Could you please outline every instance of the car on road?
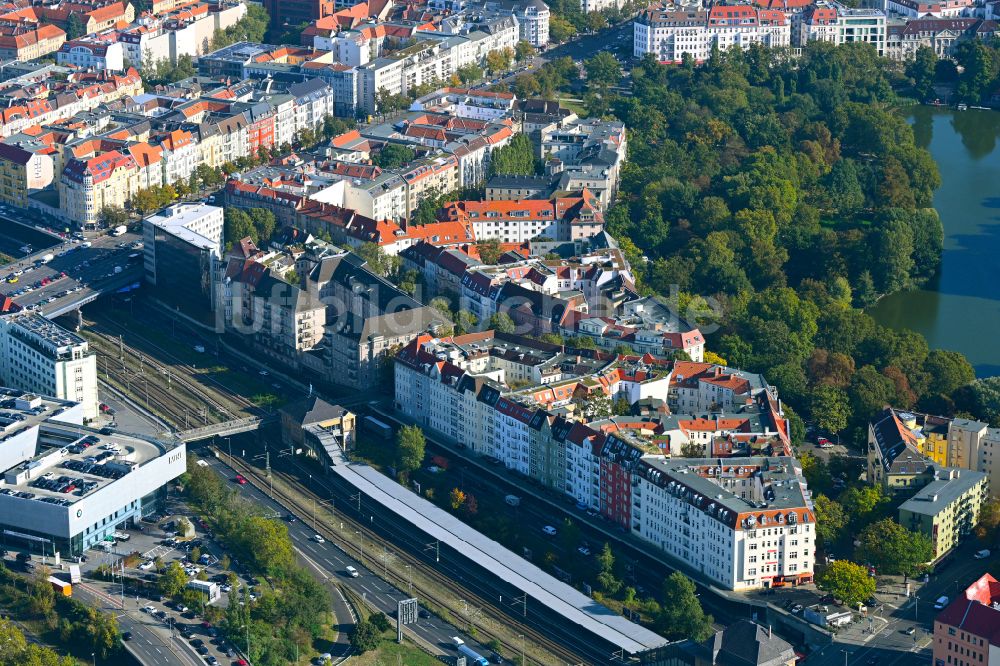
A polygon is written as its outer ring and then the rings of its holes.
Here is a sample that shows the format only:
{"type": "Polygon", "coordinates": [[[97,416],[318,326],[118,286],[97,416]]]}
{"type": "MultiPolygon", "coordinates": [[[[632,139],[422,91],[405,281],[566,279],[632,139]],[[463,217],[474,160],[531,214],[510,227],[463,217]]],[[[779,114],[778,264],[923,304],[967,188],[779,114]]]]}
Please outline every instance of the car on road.
{"type": "Polygon", "coordinates": [[[246,485],[247,483],[247,479],[241,474],[237,474],[235,478],[234,477],[234,482],[235,482],[241,485],[246,485]]]}
{"type": "Polygon", "coordinates": [[[142,611],[150,614],[155,613],[156,609],[155,607],[151,605],[147,605],[142,610],[142,611]]]}
{"type": "Polygon", "coordinates": [[[586,546],[582,545],[577,548],[577,552],[582,555],[585,556],[589,556],[591,553],[590,549],[586,546]]]}
{"type": "Polygon", "coordinates": [[[550,536],[554,536],[558,533],[557,529],[553,526],[549,525],[545,525],[542,529],[542,532],[546,535],[550,536]]]}
{"type": "Polygon", "coordinates": [[[325,543],[325,539],[320,535],[318,534],[314,534],[311,538],[313,541],[320,544],[325,543]]]}
{"type": "Polygon", "coordinates": [[[345,575],[349,577],[356,578],[360,575],[358,571],[355,567],[348,565],[345,569],[345,575]]]}
{"type": "Polygon", "coordinates": [[[915,633],[916,630],[915,627],[910,627],[908,628],[900,631],[904,634],[906,635],[911,636],[915,633]]]}
{"type": "Polygon", "coordinates": [[[988,549],[984,549],[975,553],[974,556],[975,559],[985,559],[991,556],[991,551],[988,549]]]}
{"type": "Polygon", "coordinates": [[[286,522],[290,523],[294,523],[297,522],[297,518],[295,515],[291,514],[287,514],[285,518],[286,522]]]}
{"type": "Polygon", "coordinates": [[[431,617],[431,613],[427,610],[422,608],[418,610],[418,616],[419,618],[428,619],[431,617]]]}
{"type": "Polygon", "coordinates": [[[935,601],[934,608],[937,610],[941,610],[945,608],[949,603],[949,597],[945,596],[941,596],[935,601]]]}

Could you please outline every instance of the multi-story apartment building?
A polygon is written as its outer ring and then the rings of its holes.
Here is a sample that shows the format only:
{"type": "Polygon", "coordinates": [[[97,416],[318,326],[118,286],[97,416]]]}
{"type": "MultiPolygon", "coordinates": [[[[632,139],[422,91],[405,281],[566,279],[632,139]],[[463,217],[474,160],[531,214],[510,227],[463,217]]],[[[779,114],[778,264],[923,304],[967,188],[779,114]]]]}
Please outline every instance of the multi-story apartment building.
{"type": "Polygon", "coordinates": [[[776,48],[790,46],[790,23],[781,11],[755,8],[749,5],[716,5],[707,10],[665,7],[654,8],[641,13],[634,23],[634,56],[639,59],[649,52],[661,62],[680,62],[686,55],[698,63],[707,60],[713,48],[724,50],[734,47],[747,48],[754,43],[776,48]]]}
{"type": "Polygon", "coordinates": [[[704,356],[704,338],[699,329],[690,325],[678,316],[677,312],[655,298],[641,298],[633,291],[630,276],[626,276],[626,280],[621,285],[613,284],[608,286],[615,290],[610,293],[602,292],[600,298],[588,295],[588,315],[579,315],[568,320],[562,331],[567,336],[586,336],[594,340],[597,347],[610,351],[620,345],[626,345],[637,353],[670,357],[682,351],[690,361],[701,362],[704,356]]]}
{"type": "Polygon", "coordinates": [[[832,0],[818,0],[815,4],[796,17],[800,22],[798,29],[798,46],[804,46],[811,41],[827,41],[835,44],[856,43],[868,43],[873,45],[879,55],[885,55],[886,41],[886,15],[881,9],[850,8],[832,0]]]}
{"type": "Polygon", "coordinates": [[[216,4],[185,4],[182,8],[165,10],[139,16],[133,24],[117,32],[117,41],[122,45],[127,59],[134,66],[144,68],[163,61],[175,64],[181,56],[197,56],[205,53],[216,31],[221,31],[232,26],[246,15],[246,5],[241,2],[224,2],[216,4]]]}
{"type": "Polygon", "coordinates": [[[6,386],[16,386],[23,390],[80,403],[86,420],[98,417],[98,403],[96,355],[90,353],[87,341],[77,335],[62,328],[40,315],[31,313],[16,313],[0,316],[0,376],[6,386]]]}
{"type": "Polygon", "coordinates": [[[939,58],[952,57],[958,44],[971,39],[990,40],[1000,32],[1000,25],[997,21],[978,18],[921,18],[907,21],[903,24],[892,24],[887,27],[885,56],[896,60],[903,61],[915,58],[916,51],[922,47],[931,48],[939,58]]]}
{"type": "Polygon", "coordinates": [[[112,150],[100,153],[86,159],[71,158],[65,165],[59,185],[60,209],[66,217],[83,225],[94,225],[102,208],[108,206],[124,208],[129,199],[141,188],[140,168],[133,156],[127,151],[112,150]]]}
{"type": "Polygon", "coordinates": [[[397,355],[395,409],[427,427],[575,499],[628,531],[647,540],[725,588],[738,590],[812,581],[815,519],[800,469],[789,455],[788,424],[772,391],[761,393],[738,414],[722,415],[712,424],[693,423],[699,417],[607,416],[593,413],[595,396],[628,402],[634,407],[667,403],[673,375],[687,367],[651,357],[580,356],[564,353],[561,347],[523,338],[486,332],[445,339],[419,336],[397,355]],[[679,457],[674,422],[699,429],[715,441],[706,457],[665,459],[666,453],[679,457]]]}
{"type": "Polygon", "coordinates": [[[514,115],[516,98],[512,93],[450,87],[445,87],[413,100],[409,111],[442,114],[453,117],[488,122],[501,122],[505,119],[514,115]]]}
{"type": "Polygon", "coordinates": [[[638,463],[634,476],[637,482],[633,489],[633,531],[671,555],[687,563],[725,589],[740,590],[812,582],[816,541],[816,520],[797,461],[790,457],[717,459],[666,459],[644,458],[638,463]]]}
{"type": "Polygon", "coordinates": [[[589,238],[603,231],[604,217],[601,204],[590,192],[585,190],[578,195],[561,197],[551,200],[460,201],[448,202],[441,213],[441,219],[457,221],[470,226],[478,240],[496,239],[503,243],[524,243],[537,237],[545,237],[559,241],[576,241],[589,238]]]}
{"type": "Polygon", "coordinates": [[[320,375],[323,379],[358,389],[366,389],[377,385],[391,374],[391,368],[385,365],[393,352],[408,343],[417,336],[443,323],[443,318],[435,309],[424,306],[391,283],[368,270],[363,260],[352,252],[313,261],[307,277],[307,286],[327,308],[322,349],[306,357],[306,368],[320,375]]]}
{"type": "Polygon", "coordinates": [[[225,331],[243,336],[252,343],[256,350],[288,366],[296,368],[300,366],[302,354],[316,347],[322,339],[327,309],[311,291],[302,288],[301,283],[293,283],[283,276],[293,269],[290,264],[283,266],[284,270],[279,271],[277,265],[269,266],[253,258],[229,256],[215,300],[217,318],[225,331]]]}
{"type": "Polygon", "coordinates": [[[956,597],[934,620],[932,651],[934,666],[996,666],[1000,661],[1000,582],[990,574],[984,574],[956,597]]]}
{"type": "Polygon", "coordinates": [[[943,468],[936,472],[932,480],[898,508],[900,524],[929,538],[934,546],[933,559],[939,558],[956,546],[962,538],[971,534],[979,519],[980,510],[989,496],[987,474],[975,471],[955,468],[943,468]]]}
{"type": "Polygon", "coordinates": [[[125,66],[125,53],[122,43],[108,39],[84,37],[67,41],[63,43],[57,52],[57,64],[81,69],[99,71],[123,71],[125,66]]]}
{"type": "Polygon", "coordinates": [[[938,468],[958,468],[981,472],[987,476],[989,492],[996,497],[1000,492],[1000,429],[990,427],[985,423],[963,418],[949,418],[890,408],[885,408],[869,426],[868,482],[879,483],[889,490],[919,487],[926,483],[926,474],[933,474],[932,466],[938,468]]]}
{"type": "Polygon", "coordinates": [[[344,206],[370,218],[381,220],[405,221],[409,219],[421,201],[428,195],[454,191],[459,185],[458,159],[452,155],[436,155],[412,162],[397,170],[385,171],[370,165],[344,165],[332,173],[344,176],[346,183],[343,202],[344,206]]]}
{"type": "Polygon", "coordinates": [[[66,33],[57,26],[49,24],[39,24],[26,21],[14,21],[8,22],[0,15],[0,58],[7,60],[13,60],[24,61],[37,59],[59,50],[66,39],[66,33]]]}
{"type": "Polygon", "coordinates": [[[620,179],[620,173],[627,156],[627,133],[624,124],[618,121],[607,121],[594,118],[580,119],[575,117],[539,129],[540,157],[544,163],[547,175],[561,175],[560,186],[567,190],[587,189],[596,195],[604,206],[608,206],[614,199],[620,179]]]}
{"type": "Polygon", "coordinates": [[[16,145],[0,143],[0,200],[22,208],[28,208],[28,195],[50,185],[54,177],[55,163],[51,153],[57,152],[48,145],[38,151],[30,151],[16,145]]]}
{"type": "Polygon", "coordinates": [[[975,5],[974,0],[886,0],[884,7],[887,14],[894,15],[908,19],[917,19],[925,17],[944,18],[956,18],[970,13],[975,5]]]}
{"type": "MultiPolygon", "coordinates": [[[[485,6],[487,10],[508,13],[514,16],[517,21],[519,31],[518,36],[519,40],[527,42],[537,48],[543,47],[549,43],[549,28],[550,12],[548,6],[541,0],[487,0],[485,6]]],[[[584,3],[588,0],[580,0],[584,3]]]]}
{"type": "Polygon", "coordinates": [[[358,66],[359,100],[362,109],[369,113],[377,111],[376,92],[397,95],[404,95],[417,86],[446,81],[461,68],[471,64],[483,65],[489,52],[514,48],[518,39],[518,25],[516,19],[510,16],[493,18],[486,24],[457,28],[453,34],[419,33],[415,44],[377,57],[358,66]]]}
{"type": "Polygon", "coordinates": [[[44,87],[22,101],[0,110],[0,136],[8,137],[21,132],[30,127],[49,124],[98,107],[123,97],[138,95],[143,92],[142,80],[137,70],[131,69],[122,75],[105,72],[79,72],[70,74],[65,81],[46,81],[44,87]]]}
{"type": "Polygon", "coordinates": [[[190,131],[179,129],[167,133],[158,139],[161,152],[163,180],[165,184],[172,184],[188,180],[195,169],[201,162],[201,151],[194,137],[190,131]]]}

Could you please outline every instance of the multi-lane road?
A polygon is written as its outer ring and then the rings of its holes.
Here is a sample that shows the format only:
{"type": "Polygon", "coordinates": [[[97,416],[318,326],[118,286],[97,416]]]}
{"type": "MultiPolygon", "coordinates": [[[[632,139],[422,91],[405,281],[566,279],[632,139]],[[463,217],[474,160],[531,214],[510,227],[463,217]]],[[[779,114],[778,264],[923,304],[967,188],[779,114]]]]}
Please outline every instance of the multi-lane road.
{"type": "MultiPolygon", "coordinates": [[[[368,567],[329,542],[319,543],[313,539],[315,532],[309,515],[299,515],[295,522],[288,523],[288,531],[295,548],[313,570],[325,581],[340,583],[390,617],[395,615],[398,601],[411,596],[372,573],[368,567]],[[346,576],[346,566],[352,566],[360,572],[358,579],[346,576]]],[[[459,636],[472,648],[488,656],[487,648],[474,639],[435,616],[418,618],[417,623],[408,626],[419,639],[440,653],[454,654],[451,637],[459,636]]],[[[248,484],[238,487],[241,493],[256,503],[281,515],[288,515],[288,509],[270,498],[267,494],[248,484]]],[[[235,477],[235,472],[218,459],[206,457],[207,461],[218,474],[228,481],[235,477]]],[[[344,622],[343,615],[347,610],[345,605],[335,609],[339,622],[344,622]]]]}
{"type": "Polygon", "coordinates": [[[135,610],[122,610],[120,601],[97,584],[89,583],[73,585],[74,595],[90,605],[114,616],[122,632],[130,632],[132,637],[124,646],[145,666],[206,666],[204,662],[187,642],[161,622],[150,616],[135,610]]]}
{"type": "Polygon", "coordinates": [[[61,243],[47,249],[40,250],[0,268],[0,295],[11,297],[21,308],[38,311],[44,314],[59,313],[68,303],[82,300],[104,289],[120,287],[123,282],[139,281],[142,268],[142,251],[139,236],[131,233],[116,237],[105,234],[89,233],[63,239],[61,243]],[[42,263],[46,255],[52,255],[52,260],[42,263]]]}

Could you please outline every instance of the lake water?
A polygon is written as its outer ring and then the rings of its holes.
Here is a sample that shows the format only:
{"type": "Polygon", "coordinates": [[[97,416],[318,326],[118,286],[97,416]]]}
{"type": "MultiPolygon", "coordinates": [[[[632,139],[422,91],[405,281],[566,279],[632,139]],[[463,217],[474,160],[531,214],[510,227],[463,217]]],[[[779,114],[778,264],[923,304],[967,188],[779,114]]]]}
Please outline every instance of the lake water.
{"type": "Polygon", "coordinates": [[[945,235],[941,270],[938,277],[924,289],[894,294],[880,300],[869,312],[877,321],[894,328],[910,328],[923,334],[932,348],[948,349],[963,353],[975,367],[979,377],[1000,374],[1000,243],[1000,112],[980,110],[956,111],[925,106],[907,110],[918,144],[929,149],[940,169],[942,185],[935,195],[934,204],[941,216],[945,235]]]}

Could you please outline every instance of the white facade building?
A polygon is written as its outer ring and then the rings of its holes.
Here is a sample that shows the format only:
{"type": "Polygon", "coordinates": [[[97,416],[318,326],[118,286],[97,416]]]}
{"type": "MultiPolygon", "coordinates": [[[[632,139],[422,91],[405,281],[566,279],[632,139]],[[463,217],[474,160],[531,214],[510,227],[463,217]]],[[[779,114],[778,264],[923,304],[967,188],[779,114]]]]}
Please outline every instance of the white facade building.
{"type": "Polygon", "coordinates": [[[7,544],[17,543],[31,552],[67,556],[78,555],[111,537],[115,532],[157,510],[165,484],[186,472],[186,448],[182,441],[162,442],[119,433],[103,434],[84,426],[81,405],[4,388],[10,404],[6,409],[21,418],[3,426],[5,441],[0,457],[4,486],[0,494],[0,525],[7,544]],[[99,463],[90,462],[98,451],[103,458],[99,463]]]}
{"type": "Polygon", "coordinates": [[[65,42],[57,53],[57,64],[96,71],[108,70],[117,71],[123,71],[125,62],[125,51],[121,43],[95,39],[84,38],[65,42]]]}
{"type": "Polygon", "coordinates": [[[799,46],[804,46],[810,41],[827,41],[835,44],[854,43],[872,43],[880,56],[886,53],[886,13],[876,9],[853,9],[829,0],[819,0],[814,6],[808,8],[800,17],[801,23],[798,32],[799,46]]]}
{"type": "Polygon", "coordinates": [[[686,53],[698,63],[707,60],[714,46],[724,51],[732,47],[747,48],[754,43],[770,47],[786,47],[790,45],[791,35],[790,23],[781,11],[757,9],[748,5],[717,5],[708,10],[655,8],[642,13],[634,23],[634,54],[637,59],[650,52],[661,62],[680,62],[686,53]]]}
{"type": "Polygon", "coordinates": [[[98,417],[98,402],[96,355],[90,352],[87,341],[75,334],[60,327],[37,313],[15,313],[0,317],[0,376],[5,384],[24,390],[78,403],[83,406],[83,417],[89,420],[98,417]]]}
{"type": "Polygon", "coordinates": [[[725,588],[737,591],[812,580],[815,557],[815,516],[804,492],[805,484],[793,458],[746,458],[723,460],[710,464],[704,460],[645,457],[634,476],[637,483],[633,489],[633,531],[669,554],[684,561],[725,588]]]}

